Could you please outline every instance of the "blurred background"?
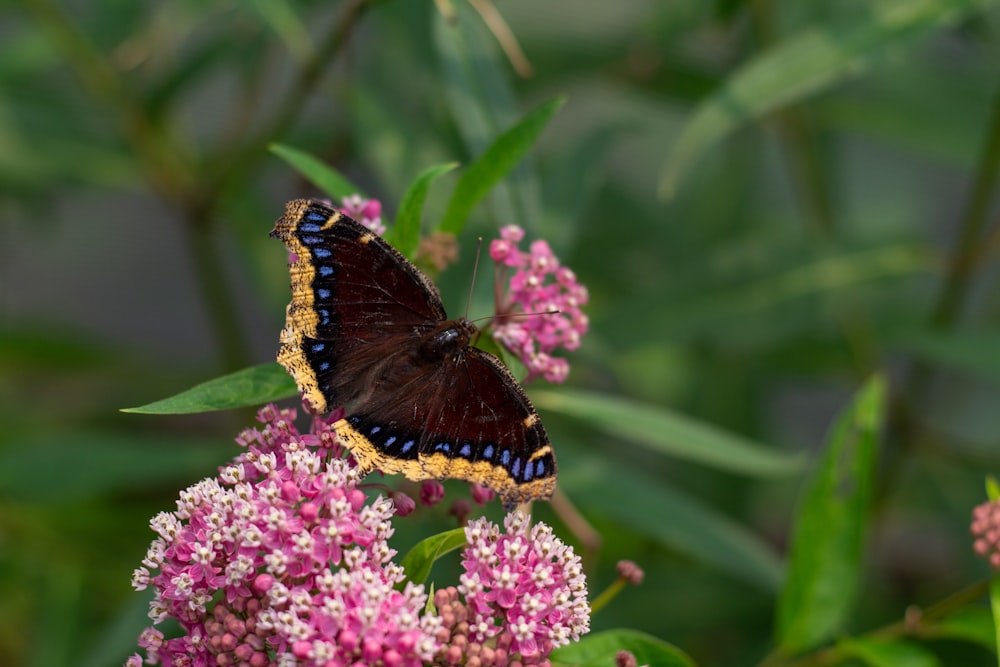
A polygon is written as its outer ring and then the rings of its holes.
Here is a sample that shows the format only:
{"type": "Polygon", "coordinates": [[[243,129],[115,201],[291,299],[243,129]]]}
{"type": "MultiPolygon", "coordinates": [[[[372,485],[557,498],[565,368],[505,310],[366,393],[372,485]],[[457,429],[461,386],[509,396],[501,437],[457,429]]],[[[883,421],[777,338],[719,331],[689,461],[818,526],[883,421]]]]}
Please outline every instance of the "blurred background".
{"type": "MultiPolygon", "coordinates": [[[[591,332],[575,355],[566,388],[544,388],[537,403],[558,452],[563,490],[602,538],[587,560],[595,594],[615,578],[614,561],[631,558],[647,571],[644,585],[625,591],[593,620],[594,629],[630,626],[675,643],[704,665],[753,665],[767,652],[791,518],[808,459],[820,449],[833,418],[867,377],[884,372],[892,389],[866,557],[866,581],[851,632],[900,620],[909,605],[927,606],[988,573],[970,554],[969,509],[983,499],[983,476],[1000,463],[1000,312],[996,267],[1000,141],[1000,2],[945,0],[853,2],[702,0],[398,1],[88,2],[13,0],[0,12],[0,665],[120,665],[145,623],[146,598],[130,589],[130,577],[150,542],[149,516],[174,506],[175,495],[236,453],[232,438],[253,420],[250,410],[160,418],[119,413],[245,366],[273,361],[289,293],[285,251],[266,235],[290,198],[319,193],[267,148],[274,141],[316,154],[382,202],[388,221],[415,175],[435,163],[468,162],[528,111],[558,96],[566,99],[527,160],[476,209],[461,239],[462,259],[439,278],[449,313],[462,313],[470,280],[474,239],[511,222],[544,239],[590,289],[591,332]],[[760,447],[777,463],[752,473],[655,450],[615,431],[615,407],[603,427],[558,411],[558,391],[585,390],[760,447]]],[[[441,506],[399,523],[398,549],[450,523],[441,506]]],[[[987,650],[945,641],[930,644],[944,665],[990,664],[987,650]]],[[[425,222],[441,215],[459,171],[441,178],[431,191],[425,222]]],[[[471,317],[492,313],[490,280],[479,278],[471,317]]],[[[570,542],[582,544],[548,505],[536,511],[570,542]]]]}

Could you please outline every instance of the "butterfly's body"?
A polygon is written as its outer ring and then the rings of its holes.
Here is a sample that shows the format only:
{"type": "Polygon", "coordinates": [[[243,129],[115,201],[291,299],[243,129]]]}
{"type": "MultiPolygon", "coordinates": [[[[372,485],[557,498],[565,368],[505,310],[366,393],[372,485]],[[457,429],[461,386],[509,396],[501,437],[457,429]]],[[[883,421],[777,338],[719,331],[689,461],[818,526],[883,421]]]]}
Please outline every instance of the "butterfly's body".
{"type": "Polygon", "coordinates": [[[316,201],[294,200],[271,234],[282,240],[298,258],[291,266],[292,294],[278,360],[290,371],[310,405],[320,414],[343,405],[347,416],[335,426],[363,471],[400,472],[414,480],[453,477],[490,486],[509,504],[551,495],[556,479],[555,458],[540,420],[520,386],[496,357],[469,345],[478,329],[464,317],[448,321],[436,287],[395,249],[360,224],[316,201]]]}

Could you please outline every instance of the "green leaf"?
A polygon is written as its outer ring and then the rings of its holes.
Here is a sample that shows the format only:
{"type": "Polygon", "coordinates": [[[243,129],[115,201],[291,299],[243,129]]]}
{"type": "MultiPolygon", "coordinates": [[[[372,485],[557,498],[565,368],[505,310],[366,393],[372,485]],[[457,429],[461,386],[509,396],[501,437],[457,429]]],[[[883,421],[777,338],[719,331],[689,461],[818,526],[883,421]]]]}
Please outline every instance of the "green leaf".
{"type": "Polygon", "coordinates": [[[995,4],[995,0],[883,0],[866,4],[866,11],[857,12],[857,20],[847,25],[817,26],[797,33],[741,66],[710,96],[697,107],[681,131],[663,168],[659,189],[662,198],[672,197],[685,170],[713,145],[741,126],[757,120],[769,112],[808,98],[863,73],[890,51],[952,24],[973,12],[995,4]]]}
{"type": "Polygon", "coordinates": [[[998,649],[996,641],[997,634],[994,627],[993,616],[988,608],[976,606],[959,608],[944,618],[932,621],[925,619],[920,624],[920,638],[963,640],[974,643],[994,652],[998,649]]]}
{"type": "Polygon", "coordinates": [[[925,330],[911,333],[900,338],[897,343],[913,355],[930,364],[943,367],[976,377],[1000,383],[1000,332],[978,331],[959,331],[949,332],[925,330]]]}
{"type": "Polygon", "coordinates": [[[580,641],[555,649],[551,655],[551,660],[554,664],[573,665],[577,667],[607,667],[616,664],[615,657],[620,650],[627,650],[634,655],[638,664],[660,667],[695,667],[696,663],[680,649],[653,636],[638,631],[625,629],[616,629],[584,636],[580,641]]]}
{"type": "MultiPolygon", "coordinates": [[[[474,156],[483,153],[492,141],[517,120],[522,113],[510,81],[510,66],[494,35],[471,5],[463,2],[452,5],[454,10],[453,20],[446,19],[441,12],[436,12],[433,24],[433,40],[439,59],[445,99],[468,155],[474,156]]],[[[529,161],[524,161],[490,191],[488,199],[491,210],[496,219],[525,225],[541,217],[539,180],[529,161]]]]}
{"type": "Polygon", "coordinates": [[[985,485],[988,499],[991,501],[997,501],[1000,497],[1000,484],[993,475],[988,475],[986,478],[985,485]]]}
{"type": "Polygon", "coordinates": [[[72,431],[28,434],[0,450],[0,488],[5,499],[22,502],[63,502],[106,494],[128,492],[147,492],[153,485],[176,483],[213,470],[228,457],[235,456],[240,449],[231,441],[189,437],[158,437],[146,435],[123,435],[119,433],[99,431],[72,431]]]}
{"type": "Polygon", "coordinates": [[[401,253],[408,258],[413,259],[419,242],[423,209],[431,185],[436,179],[457,167],[459,163],[448,163],[430,167],[423,171],[410,186],[405,193],[400,204],[394,224],[387,232],[386,236],[388,241],[401,253]]]}
{"type": "Polygon", "coordinates": [[[439,227],[441,231],[459,235],[470,213],[496,183],[503,179],[527,153],[564,101],[561,97],[543,104],[531,112],[495,140],[478,159],[462,173],[439,227]]]}
{"type": "Polygon", "coordinates": [[[765,591],[776,592],[783,577],[783,566],[773,549],[752,532],[697,500],[664,484],[663,480],[643,470],[628,467],[606,456],[588,456],[581,459],[579,453],[571,450],[560,454],[560,485],[587,514],[605,516],[624,526],[698,562],[705,563],[765,591]]]}
{"type": "Polygon", "coordinates": [[[122,409],[122,412],[145,414],[186,414],[255,406],[293,396],[298,392],[295,383],[282,367],[275,362],[251,367],[202,383],[177,395],[138,407],[122,409]]]}
{"type": "Polygon", "coordinates": [[[463,547],[467,543],[464,528],[458,528],[426,538],[414,546],[403,558],[400,563],[404,570],[408,580],[417,583],[425,583],[430,573],[433,563],[443,555],[463,547]]]}
{"type": "Polygon", "coordinates": [[[829,638],[839,629],[850,613],[859,582],[864,536],[871,496],[877,447],[883,420],[886,389],[884,381],[876,375],[857,394],[853,402],[837,419],[828,437],[822,457],[808,482],[796,517],[790,554],[788,577],[779,599],[776,629],[780,648],[790,654],[805,650],[829,638]]]}
{"type": "Polygon", "coordinates": [[[706,465],[714,468],[757,477],[771,477],[791,475],[801,470],[804,462],[801,457],[777,451],[738,435],[663,407],[650,405],[610,395],[577,391],[560,390],[556,391],[532,391],[531,396],[534,403],[546,410],[565,414],[603,431],[611,436],[625,438],[659,453],[706,465]]]}
{"type": "Polygon", "coordinates": [[[867,638],[848,638],[837,644],[844,654],[861,660],[872,667],[936,667],[941,664],[933,653],[920,645],[907,640],[895,639],[867,638]]]}
{"type": "Polygon", "coordinates": [[[312,155],[298,149],[279,143],[269,145],[270,151],[283,159],[333,200],[338,201],[344,197],[354,194],[363,194],[363,191],[334,169],[312,155]]]}

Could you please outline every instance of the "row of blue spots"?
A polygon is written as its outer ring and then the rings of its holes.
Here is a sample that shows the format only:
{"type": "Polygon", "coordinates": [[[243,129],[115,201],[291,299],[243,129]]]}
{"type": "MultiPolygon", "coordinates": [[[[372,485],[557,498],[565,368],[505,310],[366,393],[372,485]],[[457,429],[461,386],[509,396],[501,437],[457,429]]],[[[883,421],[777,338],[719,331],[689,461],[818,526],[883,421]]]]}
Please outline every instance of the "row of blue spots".
{"type": "MultiPolygon", "coordinates": [[[[535,478],[543,477],[548,473],[545,457],[533,462],[527,461],[520,455],[515,456],[510,448],[502,448],[499,453],[499,464],[516,480],[526,483],[535,478]]],[[[377,436],[385,430],[380,426],[362,427],[362,419],[355,416],[348,419],[355,428],[362,428],[373,443],[377,445],[377,436]]],[[[457,450],[456,455],[469,460],[473,459],[475,444],[471,441],[464,441],[457,450]]],[[[454,443],[443,440],[438,442],[430,449],[434,452],[451,456],[454,443]]],[[[390,434],[378,445],[389,453],[399,441],[399,436],[390,434]]],[[[408,455],[416,445],[416,438],[408,438],[399,448],[399,454],[408,455]]],[[[481,458],[492,462],[496,447],[494,443],[487,443],[483,448],[481,458]]]]}

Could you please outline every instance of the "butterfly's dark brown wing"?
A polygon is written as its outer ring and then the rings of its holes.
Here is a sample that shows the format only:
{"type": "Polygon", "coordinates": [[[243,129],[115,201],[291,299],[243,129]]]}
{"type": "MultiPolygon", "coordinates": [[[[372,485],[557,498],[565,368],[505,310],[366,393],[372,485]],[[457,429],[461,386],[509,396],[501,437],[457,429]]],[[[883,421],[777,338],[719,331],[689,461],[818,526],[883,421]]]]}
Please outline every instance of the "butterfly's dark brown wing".
{"type": "Polygon", "coordinates": [[[305,398],[320,414],[338,406],[364,403],[377,389],[377,379],[386,373],[386,362],[446,317],[437,288],[407,260],[380,237],[348,217],[317,201],[295,200],[287,204],[285,214],[277,222],[271,235],[283,241],[296,258],[290,266],[292,299],[289,305],[278,360],[292,374],[305,398]]]}
{"type": "Polygon", "coordinates": [[[354,411],[338,426],[338,432],[349,444],[362,469],[378,469],[391,473],[398,472],[413,480],[452,478],[461,479],[487,486],[496,491],[507,505],[550,496],[555,486],[556,466],[554,454],[538,415],[516,380],[496,357],[477,348],[464,347],[440,364],[423,368],[413,380],[415,385],[433,388],[432,392],[424,392],[418,405],[395,404],[354,411]]]}

